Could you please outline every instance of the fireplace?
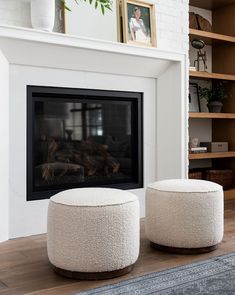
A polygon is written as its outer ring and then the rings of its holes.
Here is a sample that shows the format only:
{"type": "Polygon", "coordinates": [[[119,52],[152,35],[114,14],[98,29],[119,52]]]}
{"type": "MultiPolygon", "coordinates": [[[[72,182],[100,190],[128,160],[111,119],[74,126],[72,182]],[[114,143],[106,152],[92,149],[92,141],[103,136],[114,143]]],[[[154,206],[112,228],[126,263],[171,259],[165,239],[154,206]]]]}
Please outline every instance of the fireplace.
{"type": "Polygon", "coordinates": [[[45,199],[58,192],[66,189],[82,187],[101,186],[125,189],[143,188],[143,120],[142,116],[143,106],[143,94],[138,92],[113,91],[33,86],[27,86],[27,201],[45,199]]]}

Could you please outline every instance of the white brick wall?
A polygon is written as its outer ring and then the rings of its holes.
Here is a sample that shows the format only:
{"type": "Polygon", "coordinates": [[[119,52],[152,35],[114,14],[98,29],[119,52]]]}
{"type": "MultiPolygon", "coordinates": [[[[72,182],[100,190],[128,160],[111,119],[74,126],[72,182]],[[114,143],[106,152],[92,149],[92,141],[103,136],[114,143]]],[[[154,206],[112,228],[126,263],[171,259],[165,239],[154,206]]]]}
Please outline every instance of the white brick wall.
{"type": "Polygon", "coordinates": [[[0,23],[3,24],[11,25],[16,26],[31,27],[30,14],[30,3],[29,5],[30,0],[0,0],[0,23]]]}
{"type": "Polygon", "coordinates": [[[188,30],[189,25],[188,20],[189,0],[156,0],[157,10],[157,17],[158,47],[162,49],[167,49],[176,51],[180,51],[187,52],[189,47],[188,40],[188,30]]]}
{"type": "MultiPolygon", "coordinates": [[[[180,52],[188,52],[188,13],[189,5],[188,0],[155,0],[157,11],[157,32],[158,48],[165,50],[168,50],[180,52]]],[[[28,27],[31,27],[30,18],[30,0],[0,0],[0,23],[4,24],[28,27]]],[[[109,24],[116,26],[116,16],[113,12],[113,18],[107,20],[113,23],[109,24]]],[[[85,27],[87,22],[91,23],[90,22],[89,18],[85,14],[82,22],[85,27]]],[[[109,26],[106,24],[106,28],[109,26]]]]}

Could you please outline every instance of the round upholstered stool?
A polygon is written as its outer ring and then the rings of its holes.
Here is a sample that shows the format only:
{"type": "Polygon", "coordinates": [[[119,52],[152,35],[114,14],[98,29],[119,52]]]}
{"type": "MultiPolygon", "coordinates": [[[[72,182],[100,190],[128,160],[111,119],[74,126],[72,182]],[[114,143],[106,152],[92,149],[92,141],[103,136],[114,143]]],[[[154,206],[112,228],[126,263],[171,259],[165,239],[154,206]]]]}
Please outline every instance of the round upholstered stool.
{"type": "Polygon", "coordinates": [[[165,180],[154,183],[148,186],[146,193],[146,233],[147,237],[150,241],[152,246],[160,250],[177,253],[188,254],[206,253],[216,249],[223,237],[223,190],[220,185],[208,181],[198,180],[165,180]]]}
{"type": "Polygon", "coordinates": [[[50,199],[48,211],[48,224],[47,247],[49,259],[55,271],[62,275],[72,278],[83,279],[104,279],[116,277],[127,273],[132,270],[133,266],[137,259],[139,254],[139,203],[137,197],[133,194],[129,192],[115,189],[101,188],[84,188],[65,191],[57,194],[50,199]]]}

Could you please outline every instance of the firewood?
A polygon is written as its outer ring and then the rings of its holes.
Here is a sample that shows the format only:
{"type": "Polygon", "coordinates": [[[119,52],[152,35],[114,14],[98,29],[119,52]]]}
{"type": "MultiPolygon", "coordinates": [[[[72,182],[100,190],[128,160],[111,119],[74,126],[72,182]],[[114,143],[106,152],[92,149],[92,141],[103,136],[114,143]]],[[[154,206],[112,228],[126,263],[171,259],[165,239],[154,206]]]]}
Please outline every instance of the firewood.
{"type": "Polygon", "coordinates": [[[118,172],[120,168],[120,163],[107,151],[108,147],[97,142],[91,138],[89,138],[86,140],[81,142],[79,148],[75,148],[73,143],[68,143],[61,145],[54,139],[50,139],[48,143],[48,147],[46,163],[42,165],[42,179],[47,182],[51,181],[55,177],[62,177],[68,174],[80,172],[78,170],[83,166],[85,176],[100,176],[104,175],[109,176],[118,172]]]}

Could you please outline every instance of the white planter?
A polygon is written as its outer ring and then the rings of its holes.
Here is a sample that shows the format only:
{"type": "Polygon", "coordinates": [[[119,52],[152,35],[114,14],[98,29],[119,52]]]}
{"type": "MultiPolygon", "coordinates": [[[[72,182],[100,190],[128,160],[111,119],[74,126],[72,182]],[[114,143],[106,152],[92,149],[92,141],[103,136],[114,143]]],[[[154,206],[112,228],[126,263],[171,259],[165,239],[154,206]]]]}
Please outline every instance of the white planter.
{"type": "Polygon", "coordinates": [[[54,26],[55,16],[55,0],[31,0],[31,19],[32,27],[35,29],[46,31],[52,31],[54,26]]]}

